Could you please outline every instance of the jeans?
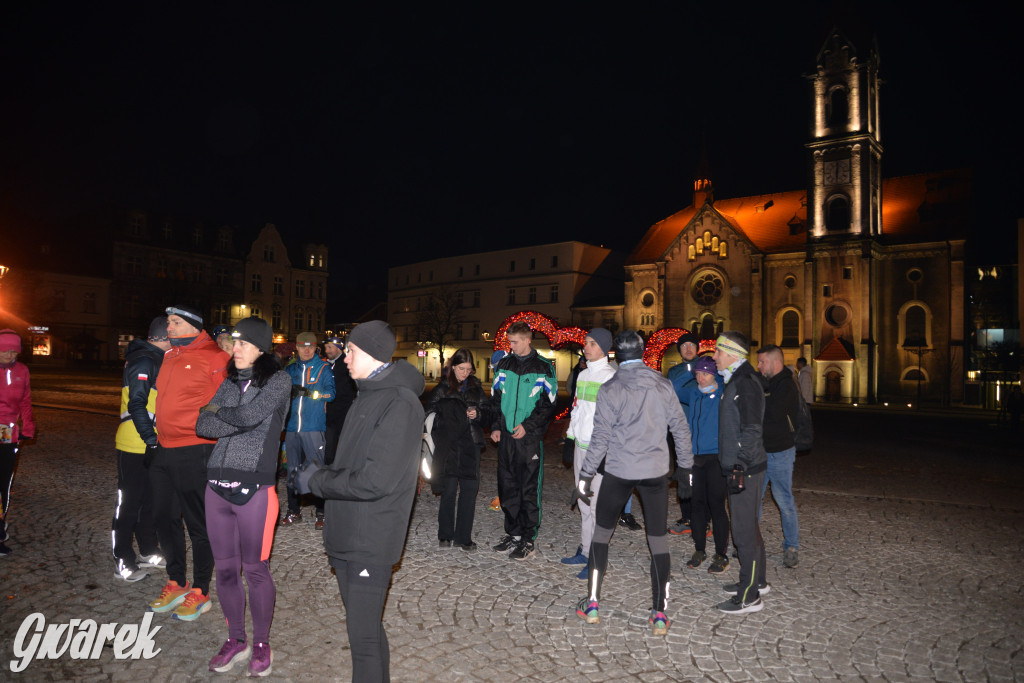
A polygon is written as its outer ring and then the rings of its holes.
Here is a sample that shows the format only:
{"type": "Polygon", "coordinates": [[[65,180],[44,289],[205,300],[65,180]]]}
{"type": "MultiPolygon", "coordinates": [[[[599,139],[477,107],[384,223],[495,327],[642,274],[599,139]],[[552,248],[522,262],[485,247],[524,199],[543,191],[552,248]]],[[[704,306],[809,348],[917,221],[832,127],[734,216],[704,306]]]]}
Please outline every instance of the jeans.
{"type": "Polygon", "coordinates": [[[781,520],[784,537],[783,549],[799,549],[799,536],[797,511],[792,491],[792,477],[796,454],[794,446],[783,451],[767,453],[767,471],[761,489],[761,503],[758,510],[758,519],[760,520],[761,508],[768,483],[771,482],[772,494],[781,513],[781,520]]]}

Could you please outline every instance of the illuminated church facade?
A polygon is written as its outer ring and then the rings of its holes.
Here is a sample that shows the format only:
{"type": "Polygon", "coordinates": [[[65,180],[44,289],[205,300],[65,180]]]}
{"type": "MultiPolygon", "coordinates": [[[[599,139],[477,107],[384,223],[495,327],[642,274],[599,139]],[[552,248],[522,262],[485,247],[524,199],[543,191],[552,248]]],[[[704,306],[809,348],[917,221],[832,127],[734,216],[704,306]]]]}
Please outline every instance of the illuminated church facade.
{"type": "Polygon", "coordinates": [[[883,179],[879,94],[879,58],[873,46],[856,46],[834,29],[819,52],[815,71],[808,76],[811,92],[810,135],[806,145],[807,187],[780,193],[718,200],[705,163],[694,178],[693,204],[651,226],[626,261],[623,324],[649,335],[663,328],[687,328],[708,339],[727,329],[741,330],[755,347],[774,343],[783,348],[788,365],[804,356],[813,370],[816,401],[923,401],[962,402],[964,397],[964,238],[970,226],[971,173],[965,169],[883,179]]]}

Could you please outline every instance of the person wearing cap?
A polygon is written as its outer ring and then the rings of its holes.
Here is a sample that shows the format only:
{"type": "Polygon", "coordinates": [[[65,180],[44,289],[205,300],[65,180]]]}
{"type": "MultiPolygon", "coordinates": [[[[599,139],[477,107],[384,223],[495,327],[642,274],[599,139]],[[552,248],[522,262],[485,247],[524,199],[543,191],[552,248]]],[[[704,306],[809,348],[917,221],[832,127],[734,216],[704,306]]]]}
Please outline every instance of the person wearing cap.
{"type": "Polygon", "coordinates": [[[748,362],[749,342],[746,336],[736,331],[727,331],[718,337],[713,358],[719,375],[723,377],[724,387],[720,394],[719,413],[719,460],[722,471],[726,477],[733,540],[740,563],[739,582],[724,585],[723,589],[734,597],[717,605],[719,610],[728,614],[741,614],[759,611],[765,606],[760,596],[768,593],[770,589],[766,581],[765,551],[758,520],[760,498],[766,467],[766,454],[763,442],[763,427],[766,381],[748,362]]]}
{"type": "MultiPolygon", "coordinates": [[[[579,374],[575,384],[576,390],[566,437],[574,442],[574,455],[573,464],[575,484],[579,483],[580,471],[588,449],[593,429],[593,420],[599,391],[603,385],[614,376],[616,369],[610,363],[607,355],[612,346],[612,333],[604,328],[594,328],[586,335],[583,350],[586,366],[579,374]]],[[[560,560],[564,565],[584,565],[576,578],[586,580],[588,572],[587,567],[596,520],[595,516],[596,506],[602,475],[598,472],[590,484],[594,495],[590,505],[577,505],[581,516],[581,543],[575,554],[560,560]]]]}
{"type": "Polygon", "coordinates": [[[345,610],[354,681],[389,681],[389,645],[381,618],[394,565],[401,559],[416,493],[424,418],[424,410],[419,398],[425,387],[425,380],[417,369],[404,360],[391,361],[396,347],[395,335],[387,322],[376,320],[357,325],[348,336],[345,362],[359,389],[342,431],[335,462],[323,468],[309,466],[299,472],[297,486],[326,499],[325,549],[334,568],[345,610]]]}
{"type": "Polygon", "coordinates": [[[719,443],[718,439],[720,387],[715,362],[709,357],[700,357],[692,364],[696,382],[686,389],[683,401],[690,427],[692,448],[694,456],[692,484],[692,536],[695,552],[686,565],[692,569],[698,569],[707,557],[706,550],[708,520],[710,515],[714,537],[715,551],[708,569],[709,573],[715,574],[723,572],[730,564],[727,553],[729,536],[729,520],[726,510],[726,480],[722,473],[718,457],[719,443]]]}
{"type": "Polygon", "coordinates": [[[232,337],[232,331],[230,327],[223,325],[218,325],[213,330],[211,336],[220,348],[228,354],[233,354],[234,341],[232,337]]]}
{"type": "Polygon", "coordinates": [[[218,439],[207,464],[208,481],[205,496],[207,528],[216,564],[218,597],[228,628],[228,639],[208,664],[211,671],[226,672],[249,657],[249,676],[270,675],[272,658],[268,640],[277,592],[268,565],[279,504],[275,486],[280,437],[289,408],[292,380],[272,355],[272,326],[255,316],[239,321],[232,332],[233,351],[226,378],[210,402],[200,410],[195,429],[200,436],[218,439]],[[248,601],[252,611],[253,641],[247,641],[245,622],[246,591],[241,578],[243,572],[248,589],[248,601]]]}
{"type": "Polygon", "coordinates": [[[149,610],[157,612],[174,611],[174,619],[193,621],[211,608],[209,593],[214,561],[206,530],[205,497],[208,461],[215,441],[196,435],[195,427],[200,408],[209,403],[224,379],[229,358],[203,329],[203,318],[199,309],[184,305],[167,307],[167,335],[171,348],[165,353],[156,384],[155,422],[158,441],[149,471],[153,498],[154,517],[160,545],[167,563],[168,580],[157,599],[149,604],[149,610]],[[192,546],[193,580],[191,584],[186,580],[186,549],[182,518],[187,527],[192,546]]]}
{"type": "MultiPolygon", "coordinates": [[[[317,336],[311,332],[302,332],[296,338],[297,361],[284,368],[293,380],[291,412],[286,426],[285,445],[289,478],[305,462],[312,462],[321,468],[325,463],[326,405],[334,400],[335,390],[334,375],[329,366],[317,353],[317,336]]],[[[291,525],[302,520],[299,493],[289,486],[287,490],[288,498],[288,511],[280,520],[283,525],[291,525]]],[[[316,500],[315,505],[315,526],[318,531],[324,527],[324,500],[316,500]]]]}
{"type": "Polygon", "coordinates": [[[766,453],[766,473],[760,490],[759,519],[767,487],[770,482],[773,497],[780,510],[783,537],[783,565],[788,568],[795,568],[799,562],[799,530],[797,510],[792,490],[792,478],[796,455],[795,434],[802,397],[797,383],[791,370],[784,365],[784,354],[779,346],[772,344],[757,349],[757,368],[767,381],[768,386],[763,424],[763,440],[766,453]]]}
{"type": "MultiPolygon", "coordinates": [[[[684,331],[676,342],[677,348],[681,358],[681,362],[670,369],[666,376],[672,384],[677,397],[684,411],[688,411],[686,396],[697,386],[693,368],[699,352],[699,336],[689,331],[684,331]]],[[[681,518],[668,530],[673,534],[678,535],[691,533],[692,500],[679,498],[677,489],[681,518]]]]}
{"type": "Polygon", "coordinates": [[[2,329],[0,333],[0,495],[2,506],[2,516],[0,520],[0,556],[7,556],[12,550],[5,544],[9,539],[7,517],[10,505],[10,491],[21,441],[33,439],[36,433],[31,401],[30,376],[28,368],[16,359],[22,348],[20,335],[12,329],[2,329]]]}
{"type": "Polygon", "coordinates": [[[518,321],[508,326],[507,337],[512,351],[497,363],[488,410],[496,417],[491,428],[491,439],[498,444],[497,484],[504,520],[505,535],[491,548],[497,552],[507,552],[511,560],[525,560],[533,555],[541,518],[541,474],[543,467],[543,436],[554,414],[557,394],[557,383],[551,362],[539,355],[532,347],[533,332],[526,322],[518,321]]]}
{"type": "Polygon", "coordinates": [[[167,335],[167,316],[158,316],[151,321],[147,338],[133,338],[126,351],[121,394],[120,424],[115,435],[118,482],[118,497],[112,524],[112,549],[116,565],[116,577],[132,583],[150,575],[143,567],[165,567],[166,563],[160,551],[154,520],[148,467],[159,444],[155,428],[156,380],[166,351],[171,348],[167,335]],[[132,547],[133,537],[139,543],[139,557],[132,547]]]}
{"type": "Polygon", "coordinates": [[[356,396],[356,388],[344,360],[344,339],[335,335],[326,339],[324,345],[324,354],[334,376],[335,390],[335,398],[327,404],[326,413],[325,448],[325,464],[332,463],[336,453],[338,441],[346,417],[352,403],[356,396]]]}
{"type": "Polygon", "coordinates": [[[687,489],[692,465],[691,438],[687,420],[668,380],[643,363],[644,342],[636,331],[627,330],[618,334],[614,341],[619,369],[601,387],[596,403],[591,436],[573,497],[581,505],[596,505],[596,524],[591,546],[588,570],[588,594],[577,603],[576,615],[588,623],[599,623],[599,599],[608,559],[609,543],[616,527],[619,512],[634,489],[638,492],[644,511],[647,540],[651,555],[652,606],[649,617],[653,635],[665,635],[670,625],[667,616],[671,563],[667,531],[667,477],[670,467],[670,453],[665,434],[670,432],[676,441],[676,467],[688,476],[680,477],[679,486],[687,489]],[[592,485],[603,462],[604,471],[600,494],[594,502],[592,485]]]}

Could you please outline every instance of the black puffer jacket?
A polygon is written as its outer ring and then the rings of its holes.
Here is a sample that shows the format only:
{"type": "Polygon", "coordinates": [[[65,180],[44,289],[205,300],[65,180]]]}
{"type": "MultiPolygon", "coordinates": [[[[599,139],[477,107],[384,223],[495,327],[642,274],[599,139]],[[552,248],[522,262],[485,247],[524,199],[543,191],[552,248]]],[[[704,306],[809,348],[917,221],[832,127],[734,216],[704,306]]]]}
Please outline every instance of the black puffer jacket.
{"type": "Polygon", "coordinates": [[[781,371],[768,380],[768,387],[766,398],[763,441],[767,452],[777,453],[794,447],[795,426],[799,409],[798,402],[802,400],[798,386],[789,368],[784,367],[781,371]]]}
{"type": "Polygon", "coordinates": [[[721,401],[719,413],[719,457],[723,471],[730,472],[738,462],[748,474],[754,474],[766,469],[766,453],[762,438],[765,403],[766,381],[747,361],[737,368],[721,393],[721,401]]]}
{"type": "Polygon", "coordinates": [[[371,378],[357,380],[358,394],[345,421],[334,462],[311,476],[309,486],[312,493],[325,499],[327,522],[324,532],[324,546],[329,556],[341,559],[381,565],[395,564],[401,556],[415,495],[424,412],[419,399],[425,386],[424,378],[409,362],[398,360],[371,378]]]}
{"type": "Polygon", "coordinates": [[[237,481],[246,484],[275,485],[278,453],[280,449],[280,436],[290,403],[291,377],[280,369],[273,354],[263,354],[254,363],[251,381],[240,379],[232,361],[228,367],[228,377],[219,387],[210,404],[217,407],[216,412],[204,409],[200,411],[196,426],[197,436],[218,440],[208,462],[208,475],[211,479],[237,481]]]}

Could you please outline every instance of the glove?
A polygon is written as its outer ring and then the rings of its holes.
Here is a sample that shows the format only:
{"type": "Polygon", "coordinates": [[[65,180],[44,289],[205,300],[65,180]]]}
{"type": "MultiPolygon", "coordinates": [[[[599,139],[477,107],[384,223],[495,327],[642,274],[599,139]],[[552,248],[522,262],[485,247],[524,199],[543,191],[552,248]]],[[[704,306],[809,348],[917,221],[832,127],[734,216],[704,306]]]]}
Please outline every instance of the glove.
{"type": "Polygon", "coordinates": [[[309,481],[320,468],[317,464],[311,461],[307,461],[304,465],[294,470],[289,477],[289,487],[301,495],[311,493],[309,486],[309,481]]]}
{"type": "Polygon", "coordinates": [[[729,493],[734,494],[742,493],[745,489],[745,480],[743,465],[737,464],[733,466],[733,468],[727,475],[727,484],[729,493]]]}
{"type": "Polygon", "coordinates": [[[305,388],[299,385],[293,385],[291,391],[291,398],[293,399],[301,396],[305,396],[306,392],[305,388]]]}
{"type": "Polygon", "coordinates": [[[144,468],[149,469],[152,463],[156,453],[157,449],[157,445],[151,445],[147,444],[146,450],[143,456],[143,462],[144,468]]]}
{"type": "Polygon", "coordinates": [[[581,474],[578,484],[573,490],[573,494],[570,503],[570,507],[578,501],[583,504],[590,505],[593,494],[591,486],[594,475],[585,475],[581,474]]]}
{"type": "Polygon", "coordinates": [[[562,458],[562,463],[567,467],[571,467],[574,463],[575,442],[573,439],[566,437],[563,447],[562,458]]]}
{"type": "Polygon", "coordinates": [[[683,468],[677,467],[675,476],[677,483],[677,495],[680,500],[686,500],[692,498],[692,470],[689,468],[683,468]]]}

